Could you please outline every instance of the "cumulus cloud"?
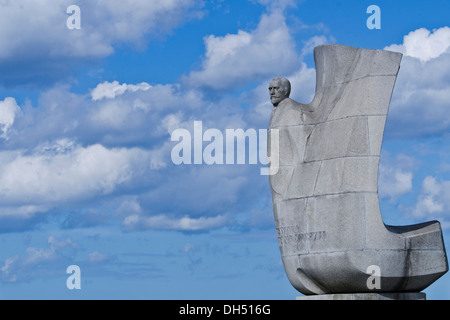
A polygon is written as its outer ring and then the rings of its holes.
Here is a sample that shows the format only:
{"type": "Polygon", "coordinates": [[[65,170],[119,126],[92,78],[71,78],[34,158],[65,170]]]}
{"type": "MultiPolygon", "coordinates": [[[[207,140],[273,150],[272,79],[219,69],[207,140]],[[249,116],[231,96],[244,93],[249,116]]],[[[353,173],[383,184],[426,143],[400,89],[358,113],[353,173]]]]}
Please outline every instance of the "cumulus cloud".
{"type": "Polygon", "coordinates": [[[88,255],[88,262],[95,264],[100,263],[102,263],[111,260],[111,255],[106,253],[103,253],[96,251],[92,252],[88,255]]]}
{"type": "Polygon", "coordinates": [[[323,35],[316,35],[318,36],[313,36],[313,37],[306,41],[301,51],[302,58],[303,57],[307,55],[313,53],[315,47],[320,45],[327,44],[329,41],[327,37],[323,35]]]}
{"type": "Polygon", "coordinates": [[[257,28],[250,32],[239,30],[237,34],[228,34],[224,36],[218,36],[210,35],[204,39],[206,50],[201,69],[190,73],[183,81],[193,86],[203,86],[215,89],[235,88],[249,81],[261,80],[270,75],[290,73],[292,69],[298,69],[300,62],[292,37],[286,24],[285,17],[280,13],[276,12],[269,15],[263,15],[257,28]]]}
{"type": "Polygon", "coordinates": [[[447,52],[449,52],[450,44],[450,27],[443,27],[432,31],[425,28],[421,28],[411,32],[403,38],[403,45],[392,45],[384,49],[387,50],[398,51],[404,54],[404,55],[419,59],[424,62],[434,59],[447,52]]]}
{"type": "Polygon", "coordinates": [[[445,180],[439,181],[434,177],[428,176],[422,181],[422,187],[415,206],[413,210],[414,216],[418,218],[428,217],[440,217],[447,218],[446,216],[450,210],[450,181],[445,180]]]}
{"type": "Polygon", "coordinates": [[[119,44],[129,44],[133,46],[142,46],[147,43],[149,39],[170,33],[176,27],[189,19],[201,17],[201,2],[197,0],[159,0],[155,1],[135,0],[125,2],[118,0],[103,0],[97,1],[81,0],[76,2],[81,12],[81,30],[69,30],[65,24],[70,15],[65,12],[69,6],[75,3],[70,0],[53,1],[49,0],[34,1],[30,0],[17,0],[15,1],[1,1],[0,6],[0,20],[5,27],[0,29],[0,84],[7,85],[29,83],[41,85],[46,82],[55,81],[70,74],[73,68],[109,55],[114,52],[114,47],[119,44]]]}
{"type": "Polygon", "coordinates": [[[201,11],[202,3],[197,0],[158,0],[154,1],[134,0],[125,2],[116,0],[101,0],[94,3],[91,1],[84,1],[79,7],[86,6],[86,11],[93,10],[87,13],[88,22],[95,23],[95,27],[101,26],[104,30],[102,31],[105,38],[110,41],[142,42],[144,36],[149,34],[153,36],[168,33],[181,23],[192,18],[200,18],[203,14],[201,11]],[[94,22],[95,17],[98,21],[94,22]]]}
{"type": "Polygon", "coordinates": [[[259,3],[265,6],[271,11],[282,11],[289,7],[295,7],[297,1],[295,0],[255,0],[259,3]]]}
{"type": "Polygon", "coordinates": [[[401,66],[392,98],[386,129],[387,135],[402,137],[440,135],[448,131],[450,127],[450,115],[448,111],[450,98],[450,74],[447,70],[450,70],[450,28],[444,27],[431,32],[425,29],[419,29],[405,36],[403,45],[391,45],[384,49],[399,51],[405,54],[401,66]]]}
{"type": "Polygon", "coordinates": [[[390,198],[391,201],[395,201],[400,196],[412,191],[413,185],[412,181],[413,177],[414,159],[404,154],[399,154],[394,158],[386,152],[384,152],[381,158],[379,168],[379,194],[380,198],[390,198]]]}
{"type": "Polygon", "coordinates": [[[60,239],[50,236],[48,240],[49,247],[45,248],[28,247],[24,256],[16,255],[5,259],[3,266],[0,268],[2,281],[7,282],[16,282],[25,280],[34,279],[38,276],[43,276],[38,273],[42,270],[38,266],[51,264],[55,269],[59,267],[59,262],[66,261],[68,256],[73,256],[74,252],[80,248],[78,244],[73,242],[70,238],[64,239],[60,239]]]}
{"type": "Polygon", "coordinates": [[[0,137],[4,139],[8,138],[7,134],[10,127],[13,125],[16,115],[20,113],[21,110],[17,103],[15,99],[11,97],[7,97],[2,101],[0,101],[0,137]]]}
{"type": "MultiPolygon", "coordinates": [[[[151,169],[152,152],[136,148],[127,149],[123,148],[108,149],[98,144],[85,147],[74,144],[70,141],[58,141],[57,144],[39,146],[33,153],[18,152],[3,161],[0,170],[0,201],[3,206],[14,205],[40,208],[40,206],[49,206],[107,195],[115,191],[119,186],[123,186],[151,169]]],[[[24,214],[30,214],[29,210],[25,210],[24,214]]]]}
{"type": "Polygon", "coordinates": [[[108,98],[111,99],[123,94],[127,91],[134,92],[141,90],[146,91],[152,87],[147,83],[143,82],[139,84],[135,85],[125,83],[121,84],[117,81],[109,82],[105,81],[105,82],[98,84],[96,88],[91,91],[92,100],[97,101],[95,100],[100,100],[104,98],[108,98]]]}
{"type": "MultiPolygon", "coordinates": [[[[206,54],[202,69],[193,72],[183,79],[189,86],[174,84],[149,86],[146,82],[133,84],[116,81],[99,83],[87,94],[75,94],[66,86],[56,86],[41,93],[37,106],[26,105],[22,116],[16,117],[8,129],[9,138],[5,145],[9,151],[0,151],[0,178],[4,182],[0,189],[0,211],[3,217],[18,216],[30,220],[39,212],[48,212],[91,200],[90,208],[83,208],[65,219],[63,227],[91,226],[110,221],[101,210],[93,209],[103,198],[116,214],[113,218],[120,219],[124,230],[159,229],[186,231],[202,231],[235,225],[234,218],[251,212],[256,221],[271,208],[254,208],[263,193],[268,200],[270,195],[266,179],[259,175],[260,166],[176,166],[170,163],[171,148],[175,145],[170,140],[170,133],[177,128],[187,128],[191,133],[194,120],[203,120],[204,129],[266,129],[271,107],[267,91],[268,82],[275,75],[288,75],[293,85],[293,97],[305,101],[313,96],[315,71],[302,63],[282,13],[276,10],[264,15],[256,29],[218,37],[212,35],[205,38],[206,54]],[[248,82],[263,81],[252,93],[237,97],[224,96],[211,102],[202,89],[205,85],[215,89],[232,88],[236,83],[243,84],[248,82]],[[249,109],[242,108],[242,101],[251,105],[249,109]],[[127,201],[120,203],[125,191],[127,201]]],[[[309,44],[320,42],[323,38],[313,38],[309,44]]],[[[247,225],[261,226],[253,221],[247,225]]],[[[95,5],[107,5],[101,1],[95,5]]]]}
{"type": "Polygon", "coordinates": [[[397,170],[392,172],[392,169],[387,169],[384,167],[380,167],[381,181],[380,180],[382,188],[381,187],[380,197],[386,197],[395,198],[412,190],[412,179],[413,175],[412,172],[405,172],[397,170]]]}
{"type": "MultiPolygon", "coordinates": [[[[122,221],[122,229],[127,232],[149,230],[168,230],[188,232],[191,231],[207,231],[233,225],[234,221],[226,215],[222,214],[214,216],[207,215],[198,217],[191,217],[183,213],[181,209],[181,216],[176,215],[155,214],[157,215],[147,212],[157,207],[157,204],[152,205],[151,209],[143,207],[135,198],[130,200],[126,200],[116,209],[116,214],[123,218],[122,221]]],[[[166,208],[169,207],[166,203],[166,208]]]]}
{"type": "Polygon", "coordinates": [[[140,215],[130,215],[124,219],[122,224],[125,231],[146,230],[152,229],[165,230],[188,231],[200,231],[217,229],[229,225],[230,220],[228,217],[220,215],[213,217],[206,217],[192,218],[188,216],[185,216],[181,218],[171,218],[165,215],[148,216],[148,217],[140,215]]]}
{"type": "Polygon", "coordinates": [[[42,0],[38,2],[30,0],[18,0],[16,1],[3,1],[1,5],[0,16],[1,21],[9,27],[0,29],[0,43],[5,45],[0,46],[0,57],[4,59],[11,58],[16,54],[30,54],[21,50],[35,44],[33,54],[49,53],[52,58],[60,56],[69,57],[73,56],[84,57],[98,56],[103,57],[113,52],[113,45],[119,42],[128,42],[135,43],[143,41],[148,34],[154,35],[168,32],[187,19],[200,16],[199,8],[201,4],[195,0],[146,1],[140,0],[134,0],[126,2],[115,0],[85,1],[77,1],[81,14],[81,30],[69,30],[66,26],[66,21],[69,17],[65,10],[74,2],[69,0],[58,1],[42,0]]]}
{"type": "Polygon", "coordinates": [[[74,94],[66,87],[58,86],[42,93],[38,107],[25,106],[23,114],[15,119],[8,129],[9,139],[3,143],[7,148],[0,152],[0,214],[5,230],[17,227],[17,218],[29,227],[39,217],[45,217],[62,212],[62,228],[89,227],[110,222],[114,219],[123,220],[129,217],[123,230],[135,231],[140,223],[146,227],[204,231],[216,228],[220,223],[232,225],[231,220],[213,217],[226,217],[243,213],[252,206],[253,201],[239,201],[239,199],[255,196],[268,186],[255,181],[262,179],[259,173],[260,166],[176,166],[171,163],[171,148],[176,144],[170,140],[170,133],[177,128],[187,128],[191,133],[194,120],[203,120],[204,129],[215,128],[222,130],[226,128],[243,129],[266,127],[265,121],[252,121],[241,108],[237,99],[224,98],[213,103],[204,98],[198,89],[185,89],[178,85],[167,85],[123,84],[116,81],[99,83],[89,94],[74,94]],[[78,212],[69,213],[64,209],[83,202],[91,202],[90,208],[82,206],[78,212]],[[114,208],[112,214],[104,212],[100,207],[103,200],[114,208]],[[125,194],[129,195],[128,202],[115,206],[114,202],[125,194]],[[157,220],[150,218],[159,212],[167,214],[167,219],[157,220]],[[137,215],[139,223],[132,224],[137,215]]]}
{"type": "MultiPolygon", "coordinates": [[[[114,147],[143,146],[147,148],[153,144],[162,146],[166,137],[170,138],[171,133],[168,129],[178,125],[178,119],[181,124],[191,117],[206,118],[205,111],[208,107],[208,102],[204,101],[202,94],[194,90],[183,90],[177,85],[162,85],[148,86],[142,83],[136,84],[121,84],[117,82],[104,82],[93,88],[90,94],[75,94],[66,86],[56,86],[41,93],[37,105],[26,104],[22,106],[23,112],[17,113],[11,125],[11,111],[5,120],[8,130],[7,134],[8,140],[3,143],[9,148],[16,148],[29,149],[47,141],[53,142],[62,138],[69,139],[85,145],[98,143],[110,148],[114,147]]],[[[226,113],[226,110],[217,110],[216,113],[226,113]]]]}

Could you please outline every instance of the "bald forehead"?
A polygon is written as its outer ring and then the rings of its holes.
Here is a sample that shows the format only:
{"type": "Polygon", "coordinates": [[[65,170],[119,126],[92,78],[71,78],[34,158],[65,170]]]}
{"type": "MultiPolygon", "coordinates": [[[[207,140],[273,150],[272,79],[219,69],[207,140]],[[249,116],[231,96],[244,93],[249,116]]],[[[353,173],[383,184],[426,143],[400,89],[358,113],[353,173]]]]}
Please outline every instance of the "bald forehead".
{"type": "Polygon", "coordinates": [[[276,77],[278,78],[275,78],[271,81],[275,83],[275,82],[278,83],[279,86],[284,86],[282,87],[288,88],[290,85],[290,83],[288,79],[281,77],[276,77]]]}
{"type": "Polygon", "coordinates": [[[269,87],[280,87],[282,85],[280,80],[279,79],[275,79],[271,81],[269,87]]]}
{"type": "Polygon", "coordinates": [[[285,92],[286,96],[289,96],[290,92],[290,83],[288,79],[280,77],[277,77],[272,80],[269,86],[269,89],[274,88],[280,88],[285,92]]]}

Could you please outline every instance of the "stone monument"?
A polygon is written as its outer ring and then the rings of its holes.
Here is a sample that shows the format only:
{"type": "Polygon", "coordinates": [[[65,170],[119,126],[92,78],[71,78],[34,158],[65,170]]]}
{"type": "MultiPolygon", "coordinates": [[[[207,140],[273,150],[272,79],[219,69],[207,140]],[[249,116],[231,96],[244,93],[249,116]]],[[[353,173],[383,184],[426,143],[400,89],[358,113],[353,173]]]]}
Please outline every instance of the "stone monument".
{"type": "Polygon", "coordinates": [[[289,98],[290,84],[286,78],[274,78],[269,87],[271,101],[274,106],[269,124],[268,150],[269,156],[275,145],[270,140],[272,130],[278,130],[279,165],[269,179],[271,188],[275,220],[280,249],[285,270],[290,283],[307,298],[329,299],[425,299],[424,294],[420,292],[448,271],[448,265],[440,223],[436,221],[406,226],[390,226],[384,224],[380,210],[378,194],[378,168],[383,135],[388,108],[402,57],[400,53],[381,50],[363,49],[333,44],[315,47],[314,56],[316,67],[316,92],[311,104],[301,104],[289,98]]]}

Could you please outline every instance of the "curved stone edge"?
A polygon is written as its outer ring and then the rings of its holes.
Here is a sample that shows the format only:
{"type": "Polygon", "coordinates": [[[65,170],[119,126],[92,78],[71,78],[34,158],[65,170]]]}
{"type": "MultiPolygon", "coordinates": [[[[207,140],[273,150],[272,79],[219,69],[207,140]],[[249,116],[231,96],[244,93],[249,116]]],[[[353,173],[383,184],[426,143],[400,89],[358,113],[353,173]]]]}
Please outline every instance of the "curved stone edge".
{"type": "Polygon", "coordinates": [[[296,300],[426,300],[426,294],[422,292],[392,292],[390,293],[360,293],[338,294],[314,295],[296,297],[296,300]]]}

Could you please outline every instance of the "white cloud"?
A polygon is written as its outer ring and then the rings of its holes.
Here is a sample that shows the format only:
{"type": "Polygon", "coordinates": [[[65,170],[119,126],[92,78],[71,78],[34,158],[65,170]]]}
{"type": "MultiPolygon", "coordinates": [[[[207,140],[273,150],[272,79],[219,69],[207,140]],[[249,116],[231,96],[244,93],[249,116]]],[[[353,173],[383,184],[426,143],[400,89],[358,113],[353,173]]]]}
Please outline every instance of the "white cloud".
{"type": "Polygon", "coordinates": [[[386,152],[384,152],[381,158],[379,168],[379,194],[380,198],[390,198],[393,202],[400,196],[412,191],[413,185],[412,181],[413,179],[413,175],[414,159],[403,154],[398,154],[394,159],[386,152]]]}
{"type": "Polygon", "coordinates": [[[435,217],[448,215],[450,211],[450,181],[445,180],[441,181],[437,181],[433,176],[427,176],[422,183],[422,188],[418,198],[417,202],[413,210],[414,216],[419,218],[428,217],[435,217]]]}
{"type": "Polygon", "coordinates": [[[312,38],[305,42],[305,44],[303,48],[302,47],[301,56],[303,57],[314,52],[314,48],[317,46],[325,44],[327,44],[329,41],[326,36],[322,35],[314,36],[312,38]]]}
{"type": "Polygon", "coordinates": [[[217,229],[226,226],[231,221],[228,217],[221,215],[213,217],[207,217],[193,218],[186,216],[179,218],[171,218],[165,215],[159,215],[146,217],[146,216],[134,214],[126,217],[122,223],[124,230],[129,231],[154,229],[163,230],[190,231],[199,231],[217,229]]]}
{"type": "Polygon", "coordinates": [[[379,196],[382,198],[388,197],[394,199],[412,190],[412,180],[413,176],[412,172],[399,170],[400,169],[387,168],[381,165],[379,170],[380,178],[380,187],[379,196]]]}
{"type": "Polygon", "coordinates": [[[11,218],[30,219],[38,213],[43,213],[48,211],[52,207],[49,205],[43,205],[23,204],[25,205],[10,206],[6,206],[0,205],[0,217],[5,218],[11,218]]]}
{"type": "Polygon", "coordinates": [[[410,192],[412,189],[412,179],[413,175],[412,172],[405,172],[397,170],[393,172],[388,172],[392,170],[386,170],[383,166],[380,169],[381,178],[380,182],[382,186],[380,193],[380,197],[386,197],[395,198],[406,193],[410,192]]]}
{"type": "MultiPolygon", "coordinates": [[[[173,128],[178,125],[177,118],[182,122],[178,123],[182,125],[196,115],[198,119],[212,117],[212,113],[201,92],[194,90],[183,90],[177,85],[157,85],[150,87],[144,83],[136,84],[120,84],[115,81],[110,83],[101,83],[92,90],[89,95],[72,93],[67,86],[57,86],[42,92],[37,105],[25,104],[23,113],[16,117],[12,125],[9,117],[6,122],[8,126],[8,144],[17,148],[34,148],[45,141],[53,141],[67,137],[84,145],[89,145],[98,143],[108,147],[116,147],[156,144],[162,145],[162,138],[170,137],[169,129],[173,128]],[[92,91],[94,95],[98,100],[92,100],[92,91]]],[[[227,110],[220,110],[218,106],[214,116],[227,113],[227,110]]]]}
{"type": "Polygon", "coordinates": [[[135,85],[125,83],[121,84],[117,81],[109,82],[105,81],[105,82],[98,84],[96,88],[91,91],[92,100],[96,101],[105,98],[113,99],[117,96],[124,94],[126,91],[135,92],[139,90],[146,91],[152,87],[147,83],[143,82],[139,84],[135,85]]]}
{"type": "Polygon", "coordinates": [[[197,0],[154,0],[150,1],[142,0],[133,0],[124,2],[119,0],[100,0],[93,3],[92,1],[85,1],[86,10],[92,10],[94,14],[87,17],[94,24],[93,17],[100,18],[95,27],[101,27],[105,38],[113,39],[113,41],[136,42],[142,42],[144,36],[149,34],[154,36],[163,33],[168,33],[181,23],[191,18],[201,18],[203,14],[200,10],[202,3],[197,0]]]}
{"type": "Polygon", "coordinates": [[[111,257],[109,254],[105,254],[97,251],[93,252],[91,252],[88,256],[88,261],[91,263],[101,263],[107,261],[111,259],[111,257]]]}
{"type": "Polygon", "coordinates": [[[80,0],[76,1],[70,0],[21,0],[9,1],[0,1],[0,20],[2,24],[0,31],[0,84],[9,86],[27,84],[37,87],[44,87],[70,77],[75,69],[78,69],[84,65],[113,54],[117,46],[130,46],[136,49],[143,48],[149,41],[169,35],[176,27],[189,20],[202,17],[202,0],[133,0],[129,1],[113,0],[80,0]],[[80,7],[81,15],[81,29],[69,30],[65,24],[71,15],[66,13],[67,8],[74,4],[80,7]]]}
{"type": "Polygon", "coordinates": [[[133,199],[128,199],[123,201],[119,207],[115,210],[115,214],[119,216],[126,216],[134,214],[139,214],[143,211],[139,203],[136,199],[136,197],[131,198],[133,199]]]}
{"type": "Polygon", "coordinates": [[[387,122],[387,134],[399,137],[437,135],[448,132],[450,125],[449,103],[450,99],[450,79],[449,75],[450,65],[450,28],[444,27],[430,33],[425,29],[419,29],[410,33],[406,36],[402,45],[392,45],[384,49],[399,51],[405,54],[403,58],[393,94],[387,122]]]}
{"type": "MultiPolygon", "coordinates": [[[[26,105],[23,116],[17,118],[8,130],[14,133],[8,141],[9,151],[0,151],[0,218],[9,220],[19,217],[25,224],[47,215],[41,214],[56,208],[62,208],[88,200],[97,203],[106,196],[110,199],[121,196],[123,190],[138,189],[145,201],[129,203],[128,210],[124,207],[116,211],[121,212],[119,218],[144,211],[146,215],[153,205],[169,208],[175,220],[194,210],[207,216],[218,216],[219,207],[229,203],[234,205],[248,182],[245,173],[249,168],[244,166],[195,168],[187,167],[182,170],[175,170],[170,164],[170,152],[174,144],[170,140],[170,134],[174,129],[182,127],[191,129],[194,120],[204,120],[204,128],[250,128],[244,114],[235,99],[226,99],[212,103],[206,100],[199,90],[186,90],[177,85],[157,85],[145,90],[147,86],[125,84],[126,87],[116,81],[99,84],[96,88],[102,88],[97,95],[74,94],[65,87],[58,86],[42,93],[37,108],[26,105]],[[91,99],[108,95],[112,98],[91,99]],[[127,88],[118,92],[115,88],[127,88]],[[179,181],[191,181],[181,185],[179,181]],[[159,177],[163,172],[166,178],[159,177]]],[[[75,217],[67,220],[80,221],[75,217]]],[[[130,197],[137,196],[133,192],[130,197]]]]}
{"type": "Polygon", "coordinates": [[[385,48],[387,50],[398,51],[408,56],[413,57],[425,62],[438,57],[443,54],[449,52],[450,44],[450,27],[443,27],[432,31],[425,28],[421,28],[411,32],[403,38],[403,45],[392,45],[385,48]]]}
{"type": "Polygon", "coordinates": [[[7,134],[10,127],[13,125],[16,115],[20,113],[21,110],[17,103],[15,99],[11,97],[7,97],[2,101],[0,101],[0,137],[4,139],[8,138],[7,134]]]}
{"type": "Polygon", "coordinates": [[[48,239],[49,247],[45,248],[28,247],[25,252],[25,256],[16,255],[5,259],[4,265],[0,268],[2,281],[13,282],[35,278],[40,269],[35,266],[51,263],[57,266],[57,262],[63,260],[68,253],[72,253],[79,248],[79,244],[75,243],[69,238],[62,240],[56,238],[51,235],[48,239]]]}
{"type": "Polygon", "coordinates": [[[236,34],[230,34],[220,37],[212,35],[205,38],[206,51],[201,70],[191,72],[184,80],[189,84],[195,86],[204,86],[216,89],[222,89],[239,86],[248,81],[262,80],[269,75],[290,73],[292,69],[297,69],[300,63],[296,49],[283,15],[279,13],[273,13],[269,15],[263,15],[257,28],[253,32],[240,31],[236,34]]]}
{"type": "MultiPolygon", "coordinates": [[[[119,209],[108,219],[97,219],[95,223],[127,218],[123,228],[130,231],[139,230],[139,223],[150,228],[158,228],[176,230],[205,230],[231,225],[229,217],[234,214],[243,214],[259,197],[252,197],[267,189],[268,184],[260,183],[259,166],[191,166],[183,168],[170,166],[170,151],[174,144],[170,140],[170,132],[179,127],[191,129],[194,120],[203,120],[204,130],[208,128],[265,129],[269,118],[252,123],[241,105],[240,98],[224,96],[220,100],[208,101],[200,89],[186,89],[176,84],[150,86],[145,83],[131,84],[114,81],[100,83],[88,94],[75,94],[66,86],[58,86],[42,92],[37,106],[25,105],[23,116],[17,117],[8,130],[14,133],[9,140],[8,151],[0,151],[0,218],[15,222],[14,218],[21,218],[20,223],[29,227],[52,214],[70,215],[64,221],[65,228],[91,224],[82,222],[91,218],[90,208],[106,204],[119,209]],[[154,212],[171,214],[162,218],[146,219],[154,212]],[[80,204],[80,212],[69,213],[63,209],[80,204]],[[131,201],[120,206],[115,202],[124,197],[131,201]],[[239,199],[257,199],[243,202],[239,199]],[[190,212],[196,212],[196,217],[190,216],[190,212]],[[252,175],[251,170],[258,173],[252,175]]],[[[302,74],[298,76],[298,86],[312,85],[306,79],[310,77],[310,70],[299,65],[302,74]]],[[[263,95],[267,97],[267,87],[263,95]]],[[[17,228],[13,225],[5,228],[17,228]]]]}
{"type": "Polygon", "coordinates": [[[156,0],[152,1],[134,0],[125,2],[119,0],[77,1],[76,5],[80,6],[81,16],[81,30],[69,30],[66,26],[66,20],[70,17],[66,12],[67,7],[74,4],[72,0],[64,0],[56,2],[51,0],[17,0],[1,2],[0,20],[7,28],[0,28],[0,58],[14,58],[14,54],[26,55],[48,53],[49,58],[62,57],[102,57],[113,53],[113,44],[121,42],[141,43],[149,35],[156,35],[168,32],[187,19],[200,16],[198,8],[202,5],[197,0],[156,0]],[[23,49],[34,47],[35,50],[22,51],[23,49]]]}
{"type": "MultiPolygon", "coordinates": [[[[0,202],[4,205],[16,205],[28,208],[47,206],[85,199],[89,199],[112,193],[120,186],[138,178],[144,173],[148,173],[152,166],[152,152],[136,148],[129,149],[123,148],[108,149],[98,144],[86,147],[60,142],[59,145],[53,146],[44,145],[39,147],[32,154],[18,152],[15,157],[11,157],[2,163],[0,170],[0,202]]],[[[31,213],[25,210],[26,215],[31,213]]]]}
{"type": "Polygon", "coordinates": [[[49,0],[34,1],[30,0],[4,1],[0,13],[0,20],[8,27],[0,29],[0,57],[4,60],[15,59],[16,55],[22,58],[34,56],[40,58],[47,54],[49,58],[66,57],[94,57],[110,55],[113,51],[112,43],[106,40],[100,27],[97,31],[95,26],[90,26],[84,18],[92,7],[82,6],[82,30],[67,30],[66,21],[69,16],[66,12],[67,7],[74,2],[66,0],[56,2],[49,0]]]}
{"type": "Polygon", "coordinates": [[[255,0],[259,3],[265,6],[270,10],[268,11],[277,11],[281,12],[285,10],[286,8],[291,7],[295,7],[297,1],[295,0],[255,0]]]}
{"type": "Polygon", "coordinates": [[[131,105],[122,103],[119,101],[113,101],[104,104],[91,111],[91,118],[92,122],[97,124],[103,126],[120,130],[126,123],[129,119],[130,114],[134,111],[131,105]]]}

